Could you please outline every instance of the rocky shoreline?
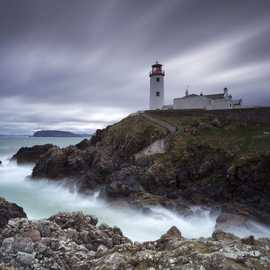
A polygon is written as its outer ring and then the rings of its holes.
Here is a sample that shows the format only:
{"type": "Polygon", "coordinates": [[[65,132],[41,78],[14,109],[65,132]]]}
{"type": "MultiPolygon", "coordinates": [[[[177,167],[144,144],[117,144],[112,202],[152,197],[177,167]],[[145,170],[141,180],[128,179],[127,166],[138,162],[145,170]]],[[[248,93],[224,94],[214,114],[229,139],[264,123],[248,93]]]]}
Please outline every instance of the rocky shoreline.
{"type": "MultiPolygon", "coordinates": [[[[95,270],[111,270],[115,269],[132,270],[178,269],[211,270],[251,269],[266,270],[270,268],[270,239],[255,239],[251,236],[241,239],[233,235],[216,230],[210,238],[190,239],[185,239],[176,227],[172,227],[158,240],[141,243],[133,242],[123,235],[120,229],[116,227],[110,227],[104,224],[99,224],[96,218],[79,212],[73,213],[59,213],[47,219],[34,221],[29,220],[24,216],[22,208],[15,207],[22,210],[12,217],[7,215],[8,223],[0,225],[0,270],[7,270],[15,269],[24,270],[43,270],[47,269],[62,270],[90,269],[95,270]]],[[[15,206],[1,199],[5,204],[0,203],[0,212],[3,218],[3,208],[6,213],[13,211],[15,206]]]]}
{"type": "Polygon", "coordinates": [[[221,212],[221,220],[227,223],[245,225],[245,220],[252,220],[268,225],[270,224],[270,183],[269,179],[270,171],[270,155],[268,137],[263,135],[268,128],[265,123],[253,123],[228,119],[210,113],[202,118],[191,116],[171,121],[172,115],[162,120],[152,121],[153,117],[145,116],[144,114],[133,114],[116,124],[98,131],[91,139],[85,139],[76,145],[62,148],[53,145],[35,146],[31,148],[21,148],[13,158],[20,164],[27,162],[35,163],[32,174],[32,179],[36,180],[44,178],[54,181],[66,181],[76,185],[83,194],[91,193],[96,190],[100,190],[100,196],[114,203],[124,204],[128,203],[131,207],[146,209],[150,206],[160,206],[168,208],[180,214],[186,215],[190,214],[190,207],[194,205],[202,205],[221,212]],[[162,138],[166,152],[163,153],[147,151],[149,147],[162,138]],[[170,121],[177,126],[174,133],[163,122],[170,121]],[[252,152],[248,149],[253,147],[252,152]],[[264,141],[265,145],[261,146],[264,141]],[[262,148],[261,152],[257,151],[262,148]]]}
{"type": "MultiPolygon", "coordinates": [[[[32,221],[25,218],[25,213],[16,207],[1,226],[0,233],[0,269],[72,269],[135,269],[139,270],[170,269],[193,269],[198,270],[211,269],[270,269],[270,239],[256,239],[252,236],[241,239],[227,232],[232,227],[248,228],[251,220],[270,226],[270,180],[270,145],[266,130],[270,130],[266,123],[233,120],[225,118],[220,114],[207,113],[200,117],[192,115],[174,118],[172,114],[147,116],[140,114],[132,115],[115,124],[97,132],[91,139],[85,139],[76,145],[62,148],[52,145],[37,146],[21,149],[11,158],[19,164],[33,163],[32,181],[37,181],[44,178],[54,181],[64,181],[77,186],[80,192],[87,194],[99,190],[100,196],[113,204],[132,207],[151,214],[150,206],[162,206],[182,215],[189,216],[193,205],[200,205],[209,209],[217,216],[216,230],[211,237],[191,240],[183,238],[178,228],[173,227],[157,241],[134,243],[123,235],[120,229],[98,224],[97,218],[79,213],[60,213],[46,220],[32,221]],[[162,141],[162,151],[155,146],[162,141]],[[161,118],[152,122],[153,117],[161,118]]],[[[1,205],[8,209],[11,205],[6,202],[1,205]]],[[[10,213],[1,210],[0,214],[10,213]]]]}

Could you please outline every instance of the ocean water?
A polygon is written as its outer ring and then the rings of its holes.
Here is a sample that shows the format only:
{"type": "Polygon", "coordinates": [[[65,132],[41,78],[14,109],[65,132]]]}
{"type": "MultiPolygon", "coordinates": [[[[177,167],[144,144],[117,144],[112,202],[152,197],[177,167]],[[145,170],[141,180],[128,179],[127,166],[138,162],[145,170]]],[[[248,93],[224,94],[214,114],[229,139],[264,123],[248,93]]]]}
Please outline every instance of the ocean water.
{"type": "MultiPolygon", "coordinates": [[[[173,212],[163,208],[152,208],[152,214],[147,214],[127,208],[121,208],[113,207],[106,202],[98,198],[97,194],[84,196],[76,192],[76,189],[67,188],[63,183],[56,182],[45,179],[37,181],[27,177],[31,174],[32,166],[17,166],[15,163],[8,160],[20,147],[38,144],[52,143],[62,147],[77,143],[83,138],[39,138],[17,137],[0,137],[0,159],[3,163],[0,167],[0,196],[23,207],[27,215],[31,219],[35,219],[46,218],[61,211],[81,211],[98,217],[100,223],[107,223],[108,225],[120,227],[124,234],[135,241],[156,240],[172,226],[176,225],[185,237],[190,238],[209,237],[214,230],[216,217],[210,215],[210,210],[201,210],[199,206],[194,207],[194,215],[187,217],[180,216],[173,212]]],[[[258,237],[270,237],[270,233],[269,229],[259,224],[251,222],[249,228],[232,228],[233,232],[240,236],[246,236],[252,234],[258,237]]]]}

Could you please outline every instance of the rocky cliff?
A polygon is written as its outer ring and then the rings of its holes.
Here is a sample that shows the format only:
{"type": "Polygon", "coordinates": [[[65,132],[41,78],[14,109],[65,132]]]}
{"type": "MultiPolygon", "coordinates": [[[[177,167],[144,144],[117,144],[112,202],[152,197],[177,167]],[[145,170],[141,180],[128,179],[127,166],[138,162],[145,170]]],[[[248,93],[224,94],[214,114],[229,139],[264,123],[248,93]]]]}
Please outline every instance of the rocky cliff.
{"type": "Polygon", "coordinates": [[[52,145],[53,144],[46,144],[44,145],[36,145],[32,147],[23,147],[18,150],[18,152],[10,159],[17,162],[17,164],[21,164],[34,163],[38,161],[41,157],[43,155],[50,149],[56,146],[52,145]]]}
{"type": "Polygon", "coordinates": [[[266,121],[264,115],[269,115],[269,109],[260,109],[256,115],[256,111],[242,110],[209,112],[187,111],[153,111],[131,115],[118,123],[96,132],[95,136],[76,145],[61,149],[54,146],[38,159],[32,173],[33,179],[44,178],[60,181],[65,178],[76,179],[81,192],[101,190],[101,195],[110,200],[125,200],[135,207],[146,207],[150,205],[161,205],[175,210],[181,213],[188,214],[190,205],[204,205],[221,210],[222,212],[240,216],[240,220],[247,216],[264,223],[270,224],[270,201],[269,197],[270,189],[270,123],[266,121]],[[149,155],[142,155],[144,149],[161,139],[165,150],[149,155]]]}

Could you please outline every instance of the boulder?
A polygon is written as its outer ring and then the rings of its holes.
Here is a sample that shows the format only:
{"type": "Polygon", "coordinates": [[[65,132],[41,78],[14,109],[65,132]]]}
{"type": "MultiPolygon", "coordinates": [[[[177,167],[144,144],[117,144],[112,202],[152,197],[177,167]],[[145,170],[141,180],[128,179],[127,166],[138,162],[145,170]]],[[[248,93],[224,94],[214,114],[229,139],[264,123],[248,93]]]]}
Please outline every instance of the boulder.
{"type": "Polygon", "coordinates": [[[249,218],[248,216],[230,213],[221,213],[216,220],[215,230],[228,231],[234,228],[241,227],[248,227],[248,222],[249,218]]]}
{"type": "Polygon", "coordinates": [[[71,178],[75,176],[79,178],[86,174],[91,167],[92,161],[93,161],[94,149],[89,149],[82,151],[77,148],[78,147],[70,146],[64,149],[56,148],[52,148],[44,155],[40,158],[33,169],[32,176],[34,178],[43,178],[43,177],[51,179],[56,179],[71,178]]]}
{"type": "Polygon", "coordinates": [[[72,213],[59,213],[49,218],[49,221],[52,221],[59,225],[62,229],[66,229],[71,228],[78,230],[81,230],[88,229],[90,224],[91,225],[96,226],[98,221],[95,217],[88,215],[84,215],[83,213],[79,212],[76,212],[72,213]]]}
{"type": "Polygon", "coordinates": [[[170,250],[175,248],[182,239],[182,237],[181,233],[177,227],[176,226],[172,226],[171,228],[156,241],[156,245],[159,250],[170,250]]]}
{"type": "Polygon", "coordinates": [[[22,208],[14,203],[11,203],[0,197],[0,229],[2,228],[8,223],[9,219],[20,217],[18,218],[25,218],[26,216],[25,212],[24,212],[23,208],[22,208]]]}
{"type": "Polygon", "coordinates": [[[39,230],[35,229],[30,229],[32,230],[27,231],[24,233],[24,237],[26,237],[30,238],[33,242],[37,242],[41,240],[41,235],[39,230]]]}
{"type": "Polygon", "coordinates": [[[245,238],[243,238],[241,239],[241,243],[248,245],[256,245],[257,241],[256,241],[254,236],[252,235],[249,236],[245,238]]]}
{"type": "Polygon", "coordinates": [[[230,233],[227,233],[221,230],[215,230],[212,235],[212,238],[216,241],[231,241],[239,239],[239,238],[234,235],[230,233]]]}
{"type": "Polygon", "coordinates": [[[179,230],[176,226],[172,226],[166,233],[162,235],[160,239],[164,241],[173,240],[181,240],[182,238],[181,232],[179,230]]]}
{"type": "Polygon", "coordinates": [[[14,160],[19,164],[31,163],[35,163],[45,154],[51,149],[55,147],[57,147],[51,144],[47,144],[43,145],[37,145],[30,147],[23,147],[18,150],[18,152],[10,159],[14,160]]]}

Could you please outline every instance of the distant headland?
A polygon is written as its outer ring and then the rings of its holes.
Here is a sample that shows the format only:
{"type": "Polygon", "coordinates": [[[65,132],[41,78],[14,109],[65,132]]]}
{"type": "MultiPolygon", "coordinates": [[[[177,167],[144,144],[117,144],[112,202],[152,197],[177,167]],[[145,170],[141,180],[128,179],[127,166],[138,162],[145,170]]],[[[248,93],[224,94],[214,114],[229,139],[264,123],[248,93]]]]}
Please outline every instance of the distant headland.
{"type": "Polygon", "coordinates": [[[67,131],[53,130],[41,130],[34,132],[34,133],[32,137],[88,137],[91,135],[87,134],[79,134],[67,131]]]}

